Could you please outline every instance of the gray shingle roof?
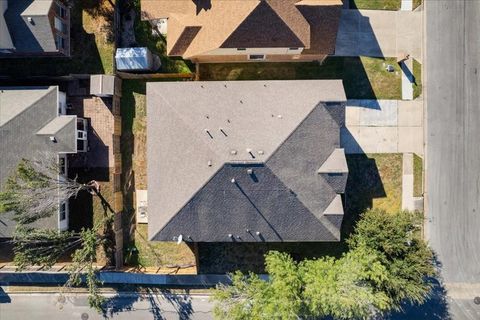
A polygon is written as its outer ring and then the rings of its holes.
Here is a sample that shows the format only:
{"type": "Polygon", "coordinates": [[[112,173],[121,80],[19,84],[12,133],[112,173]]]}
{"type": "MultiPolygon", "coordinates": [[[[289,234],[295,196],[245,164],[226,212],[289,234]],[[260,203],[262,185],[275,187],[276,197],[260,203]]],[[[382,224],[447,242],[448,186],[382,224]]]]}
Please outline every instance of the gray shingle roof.
{"type": "MultiPolygon", "coordinates": [[[[45,154],[72,153],[76,152],[76,138],[75,134],[76,122],[76,116],[58,116],[58,87],[0,87],[0,151],[0,189],[22,159],[30,159],[45,154]],[[50,141],[50,136],[55,136],[55,142],[50,141]]],[[[10,234],[14,225],[6,216],[0,215],[0,237],[10,234]]],[[[48,228],[57,228],[57,216],[42,220],[39,225],[48,228]]]]}
{"type": "Polygon", "coordinates": [[[309,81],[250,81],[228,82],[147,83],[147,95],[149,238],[170,241],[180,234],[194,241],[233,241],[227,235],[240,236],[240,241],[338,241],[341,219],[333,224],[322,215],[339,191],[317,171],[339,145],[340,128],[344,123],[344,105],[346,97],[340,80],[313,80],[309,81]],[[254,233],[247,237],[246,228],[254,233]]]}
{"type": "Polygon", "coordinates": [[[8,8],[5,13],[5,20],[13,43],[17,52],[26,53],[52,52],[56,52],[57,48],[55,42],[50,21],[48,17],[48,12],[52,4],[53,0],[8,0],[8,8]],[[32,22],[27,21],[30,16],[32,22]]]}

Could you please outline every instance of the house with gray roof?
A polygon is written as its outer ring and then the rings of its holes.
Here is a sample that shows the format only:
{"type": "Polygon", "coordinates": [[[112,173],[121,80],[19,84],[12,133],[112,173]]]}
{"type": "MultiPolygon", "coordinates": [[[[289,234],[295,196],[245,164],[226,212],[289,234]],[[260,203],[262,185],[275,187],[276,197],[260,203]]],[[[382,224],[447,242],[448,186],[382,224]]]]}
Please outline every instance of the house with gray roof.
{"type": "Polygon", "coordinates": [[[0,0],[0,57],[35,56],[70,56],[70,16],[69,9],[59,0],[0,0]]]}
{"type": "MultiPolygon", "coordinates": [[[[68,175],[67,154],[73,154],[87,151],[87,120],[73,115],[67,115],[66,95],[56,86],[48,87],[0,87],[0,151],[0,190],[4,186],[5,182],[14,172],[22,159],[34,159],[40,156],[47,156],[58,157],[60,170],[59,175],[68,175]]],[[[59,203],[59,209],[58,214],[38,221],[38,227],[63,230],[68,229],[68,203],[59,203]]],[[[12,213],[0,213],[0,238],[6,238],[11,237],[15,224],[12,218],[12,213]]]]}
{"type": "Polygon", "coordinates": [[[346,97],[341,80],[301,80],[295,81],[179,82],[147,83],[147,133],[148,231],[150,239],[160,241],[223,242],[339,241],[343,212],[342,195],[345,191],[348,171],[344,150],[340,146],[340,129],[344,124],[346,97]]]}

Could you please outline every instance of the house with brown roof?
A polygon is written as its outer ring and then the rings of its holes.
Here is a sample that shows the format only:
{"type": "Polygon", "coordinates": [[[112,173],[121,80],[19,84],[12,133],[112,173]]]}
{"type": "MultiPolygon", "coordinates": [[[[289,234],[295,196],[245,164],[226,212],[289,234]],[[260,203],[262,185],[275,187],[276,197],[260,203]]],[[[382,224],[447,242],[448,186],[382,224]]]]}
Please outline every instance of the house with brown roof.
{"type": "Polygon", "coordinates": [[[341,0],[175,0],[141,0],[142,18],[160,27],[160,31],[167,35],[167,55],[177,56],[197,62],[236,62],[259,61],[307,61],[322,60],[328,55],[334,53],[342,2],[341,0]]]}

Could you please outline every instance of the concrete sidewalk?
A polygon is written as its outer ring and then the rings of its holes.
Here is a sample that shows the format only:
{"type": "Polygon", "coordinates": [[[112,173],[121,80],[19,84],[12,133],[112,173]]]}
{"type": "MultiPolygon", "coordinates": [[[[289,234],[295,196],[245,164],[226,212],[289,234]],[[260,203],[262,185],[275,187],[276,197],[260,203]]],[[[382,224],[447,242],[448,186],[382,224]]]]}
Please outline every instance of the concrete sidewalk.
{"type": "Polygon", "coordinates": [[[413,66],[413,60],[411,59],[407,59],[407,60],[403,62],[400,64],[402,71],[402,100],[412,100],[414,99],[413,94],[414,96],[413,83],[414,85],[413,66]]]}
{"type": "Polygon", "coordinates": [[[373,10],[342,10],[342,11],[336,45],[335,55],[340,56],[361,56],[384,57],[395,57],[406,54],[410,54],[414,58],[422,63],[422,36],[423,32],[422,23],[422,12],[373,10]]]}
{"type": "Polygon", "coordinates": [[[415,153],[423,156],[423,101],[372,100],[350,100],[347,102],[346,115],[346,127],[341,130],[341,144],[347,153],[415,153]]]}

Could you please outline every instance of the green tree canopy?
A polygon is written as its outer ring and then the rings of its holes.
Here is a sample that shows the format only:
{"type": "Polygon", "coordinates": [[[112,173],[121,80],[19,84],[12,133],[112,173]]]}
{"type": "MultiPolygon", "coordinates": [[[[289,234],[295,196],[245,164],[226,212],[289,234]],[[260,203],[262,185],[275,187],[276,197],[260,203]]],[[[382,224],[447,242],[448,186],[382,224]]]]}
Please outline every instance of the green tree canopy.
{"type": "Polygon", "coordinates": [[[433,258],[432,252],[421,238],[420,233],[420,226],[422,222],[422,214],[413,212],[403,211],[393,214],[389,214],[381,210],[369,210],[363,214],[355,229],[354,233],[347,241],[350,247],[356,247],[362,244],[379,253],[382,264],[386,267],[389,275],[388,281],[383,283],[382,289],[392,301],[394,309],[400,310],[402,303],[407,302],[414,304],[422,304],[428,296],[431,289],[430,283],[424,281],[426,277],[434,275],[433,258]]]}
{"type": "Polygon", "coordinates": [[[221,285],[214,290],[213,300],[216,302],[214,314],[218,319],[306,319],[330,316],[336,319],[366,319],[391,310],[401,310],[401,305],[406,302],[419,304],[424,302],[430,291],[426,277],[433,275],[432,254],[418,232],[419,214],[404,212],[392,214],[376,210],[371,210],[364,213],[354,233],[348,241],[349,250],[339,258],[326,257],[297,263],[287,253],[269,252],[266,256],[266,269],[269,279],[262,279],[257,275],[251,273],[246,275],[238,271],[232,275],[232,286],[221,285]]]}

